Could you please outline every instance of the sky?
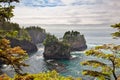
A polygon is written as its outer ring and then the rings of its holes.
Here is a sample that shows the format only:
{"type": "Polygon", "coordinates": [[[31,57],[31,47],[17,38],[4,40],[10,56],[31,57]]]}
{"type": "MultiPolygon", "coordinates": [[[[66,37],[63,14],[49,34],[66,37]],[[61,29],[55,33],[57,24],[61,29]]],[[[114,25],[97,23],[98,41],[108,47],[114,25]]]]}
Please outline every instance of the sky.
{"type": "Polygon", "coordinates": [[[120,0],[20,0],[20,3],[12,3],[16,5],[14,12],[14,16],[15,15],[12,19],[13,22],[16,22],[20,24],[84,24],[109,24],[109,25],[120,22],[120,4],[119,6],[120,0]]]}

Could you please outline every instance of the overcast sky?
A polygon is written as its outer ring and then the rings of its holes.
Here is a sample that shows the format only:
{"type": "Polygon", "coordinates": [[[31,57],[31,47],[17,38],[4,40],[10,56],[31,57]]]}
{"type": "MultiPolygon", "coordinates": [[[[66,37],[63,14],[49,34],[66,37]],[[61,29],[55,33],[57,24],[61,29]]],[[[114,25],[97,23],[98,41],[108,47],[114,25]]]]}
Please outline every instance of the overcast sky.
{"type": "Polygon", "coordinates": [[[120,4],[120,0],[21,0],[21,2],[16,4],[15,3],[16,7],[14,11],[15,16],[14,17],[12,20],[14,22],[16,22],[20,24],[110,24],[110,25],[115,23],[120,22],[120,7],[119,2],[120,4]]]}

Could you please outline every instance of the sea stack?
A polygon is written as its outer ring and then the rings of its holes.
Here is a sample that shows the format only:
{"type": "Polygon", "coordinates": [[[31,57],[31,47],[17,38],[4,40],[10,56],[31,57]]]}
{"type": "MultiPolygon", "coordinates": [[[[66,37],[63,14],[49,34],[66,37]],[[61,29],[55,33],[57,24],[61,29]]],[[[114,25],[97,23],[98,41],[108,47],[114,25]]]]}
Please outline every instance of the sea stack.
{"type": "Polygon", "coordinates": [[[65,32],[65,33],[63,37],[63,41],[69,44],[70,44],[71,50],[72,51],[82,51],[86,49],[87,48],[86,41],[83,34],[82,36],[79,32],[75,31],[69,31],[65,32]]]}
{"type": "Polygon", "coordinates": [[[45,59],[70,59],[71,58],[70,51],[70,47],[67,43],[61,42],[53,35],[47,35],[47,37],[44,42],[45,47],[44,52],[43,54],[45,59]]]}

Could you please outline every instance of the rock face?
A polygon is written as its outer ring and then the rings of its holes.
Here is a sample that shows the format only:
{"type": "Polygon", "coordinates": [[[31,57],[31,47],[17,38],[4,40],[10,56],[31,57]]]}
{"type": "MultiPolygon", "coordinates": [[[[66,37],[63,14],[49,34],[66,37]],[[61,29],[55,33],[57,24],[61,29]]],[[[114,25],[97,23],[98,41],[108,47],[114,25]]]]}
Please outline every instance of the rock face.
{"type": "Polygon", "coordinates": [[[81,51],[86,49],[87,48],[86,41],[83,34],[82,36],[79,32],[75,31],[70,31],[72,32],[69,31],[65,33],[63,39],[65,41],[70,44],[71,48],[71,51],[81,51]]]}
{"type": "Polygon", "coordinates": [[[58,72],[65,72],[66,70],[66,65],[62,63],[55,60],[46,60],[46,64],[49,70],[56,70],[58,72]]]}
{"type": "Polygon", "coordinates": [[[24,50],[30,55],[30,53],[36,52],[37,50],[37,46],[34,44],[28,41],[24,40],[19,40],[11,38],[7,38],[9,41],[10,39],[11,44],[10,42],[11,47],[19,46],[24,50]]]}
{"type": "Polygon", "coordinates": [[[29,27],[31,28],[27,28],[27,30],[31,38],[32,43],[36,44],[41,43],[45,40],[46,36],[46,33],[44,29],[37,27],[29,27]]]}
{"type": "Polygon", "coordinates": [[[44,52],[43,54],[45,59],[72,59],[70,52],[73,51],[81,51],[86,49],[87,48],[86,41],[84,37],[84,35],[80,35],[80,33],[76,31],[72,31],[72,32],[69,31],[64,34],[63,41],[59,41],[54,35],[47,35],[47,36],[44,42],[45,47],[44,52]]]}
{"type": "Polygon", "coordinates": [[[57,38],[54,36],[49,35],[49,37],[48,35],[45,41],[45,45],[44,43],[45,47],[44,52],[43,54],[45,59],[70,59],[71,58],[70,51],[70,46],[62,42],[59,42],[57,38]]]}
{"type": "Polygon", "coordinates": [[[30,34],[30,35],[33,43],[38,44],[38,43],[42,43],[46,37],[46,34],[45,33],[33,30],[31,30],[27,32],[30,34]]]}
{"type": "Polygon", "coordinates": [[[84,35],[81,35],[77,37],[78,38],[72,41],[69,41],[69,42],[71,46],[71,51],[82,51],[86,49],[87,48],[86,41],[84,37],[84,35]]]}

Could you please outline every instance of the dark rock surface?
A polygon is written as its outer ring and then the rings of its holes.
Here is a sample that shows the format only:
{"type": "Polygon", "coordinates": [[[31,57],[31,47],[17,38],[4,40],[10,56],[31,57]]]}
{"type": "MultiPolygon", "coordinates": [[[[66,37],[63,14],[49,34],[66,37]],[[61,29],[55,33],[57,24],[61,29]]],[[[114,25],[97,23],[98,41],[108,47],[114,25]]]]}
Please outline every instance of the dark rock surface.
{"type": "Polygon", "coordinates": [[[47,64],[49,70],[56,70],[58,72],[65,72],[66,70],[66,65],[55,60],[46,60],[46,64],[47,64]]]}
{"type": "Polygon", "coordinates": [[[86,49],[87,49],[86,41],[83,35],[81,35],[76,38],[78,39],[76,39],[72,41],[73,40],[69,41],[69,42],[71,46],[71,51],[82,51],[86,49]]]}
{"type": "Polygon", "coordinates": [[[32,43],[36,44],[41,43],[45,40],[46,36],[46,32],[41,31],[37,30],[33,30],[35,29],[31,30],[28,30],[28,32],[31,38],[32,43]]]}
{"type": "Polygon", "coordinates": [[[55,42],[50,45],[45,46],[44,53],[43,54],[45,59],[70,59],[71,58],[70,51],[70,47],[69,46],[65,46],[62,42],[55,42]]]}
{"type": "Polygon", "coordinates": [[[19,40],[11,38],[7,38],[9,41],[10,39],[11,44],[10,42],[11,47],[19,46],[29,54],[37,51],[37,46],[29,41],[23,40],[19,40]]]}

